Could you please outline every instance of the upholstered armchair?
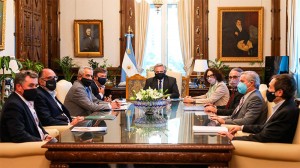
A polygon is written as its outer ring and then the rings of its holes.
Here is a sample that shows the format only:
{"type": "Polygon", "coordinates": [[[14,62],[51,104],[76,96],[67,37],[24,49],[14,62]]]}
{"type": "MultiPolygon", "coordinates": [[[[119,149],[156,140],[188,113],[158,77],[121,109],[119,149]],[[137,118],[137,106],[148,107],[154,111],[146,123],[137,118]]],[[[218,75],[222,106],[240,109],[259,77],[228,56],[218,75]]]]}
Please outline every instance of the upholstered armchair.
{"type": "MultiPolygon", "coordinates": [[[[40,147],[46,143],[41,141],[39,142],[31,142],[19,143],[1,142],[0,145],[0,168],[20,168],[18,167],[26,168],[46,168],[50,166],[50,161],[47,160],[44,155],[47,149],[43,148],[40,147]]],[[[58,130],[54,129],[45,129],[50,135],[54,137],[58,136],[59,132],[58,130]]]]}
{"type": "Polygon", "coordinates": [[[56,89],[57,94],[56,96],[58,100],[62,103],[64,103],[65,97],[69,90],[72,86],[72,83],[68,81],[64,80],[61,80],[57,82],[56,89]]]}
{"type": "Polygon", "coordinates": [[[135,74],[135,75],[128,78],[126,78],[126,97],[127,101],[130,97],[134,96],[134,91],[137,92],[141,89],[143,89],[145,85],[146,81],[146,78],[138,74],[135,74]]]}

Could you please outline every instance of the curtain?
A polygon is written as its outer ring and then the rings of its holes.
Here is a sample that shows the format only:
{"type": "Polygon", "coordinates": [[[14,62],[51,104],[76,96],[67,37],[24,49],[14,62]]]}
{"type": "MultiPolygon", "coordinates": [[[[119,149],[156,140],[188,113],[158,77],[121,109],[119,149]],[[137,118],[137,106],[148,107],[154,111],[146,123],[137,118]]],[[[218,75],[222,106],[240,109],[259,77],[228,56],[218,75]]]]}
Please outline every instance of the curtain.
{"type": "Polygon", "coordinates": [[[137,69],[140,75],[142,73],[143,69],[142,69],[144,53],[146,44],[147,31],[149,16],[149,12],[150,8],[149,4],[145,1],[144,0],[139,3],[135,2],[135,46],[135,53],[137,64],[137,69]]]}
{"type": "Polygon", "coordinates": [[[189,0],[182,0],[178,2],[178,11],[179,29],[180,39],[180,43],[184,65],[184,69],[187,75],[189,75],[192,71],[192,64],[194,59],[193,54],[193,27],[193,19],[194,21],[193,12],[193,2],[195,1],[189,0]]]}
{"type": "Polygon", "coordinates": [[[300,52],[299,47],[300,49],[300,32],[298,31],[300,28],[299,20],[298,22],[296,21],[300,19],[300,11],[299,9],[300,5],[299,1],[295,0],[289,0],[288,3],[287,9],[288,15],[288,26],[287,45],[287,53],[290,57],[290,69],[289,71],[294,75],[297,85],[297,95],[298,99],[300,96],[300,68],[299,63],[300,65],[300,52]]]}

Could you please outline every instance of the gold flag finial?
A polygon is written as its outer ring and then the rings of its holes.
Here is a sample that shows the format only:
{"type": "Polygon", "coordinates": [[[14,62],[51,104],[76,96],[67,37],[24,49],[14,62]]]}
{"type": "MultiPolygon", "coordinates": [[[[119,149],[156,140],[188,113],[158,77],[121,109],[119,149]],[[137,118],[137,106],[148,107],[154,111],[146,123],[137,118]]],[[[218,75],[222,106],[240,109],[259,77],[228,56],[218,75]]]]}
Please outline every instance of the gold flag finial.
{"type": "Polygon", "coordinates": [[[134,33],[133,32],[133,31],[129,25],[128,30],[128,34],[134,33]]]}

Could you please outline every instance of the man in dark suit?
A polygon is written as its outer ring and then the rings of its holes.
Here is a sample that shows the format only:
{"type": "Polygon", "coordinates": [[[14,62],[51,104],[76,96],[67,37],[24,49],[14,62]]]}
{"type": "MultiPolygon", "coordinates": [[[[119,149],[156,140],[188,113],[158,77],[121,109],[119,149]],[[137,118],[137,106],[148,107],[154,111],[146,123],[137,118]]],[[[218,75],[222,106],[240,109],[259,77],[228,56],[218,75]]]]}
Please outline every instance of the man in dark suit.
{"type": "Polygon", "coordinates": [[[170,98],[179,98],[179,93],[177,83],[175,78],[171,77],[166,75],[166,67],[162,64],[156,64],[154,67],[155,77],[150,78],[146,80],[146,83],[144,89],[148,89],[149,87],[153,89],[163,89],[164,93],[166,90],[166,94],[170,94],[170,98]]]}
{"type": "Polygon", "coordinates": [[[94,96],[100,100],[111,101],[111,99],[106,99],[104,95],[105,93],[105,84],[107,80],[107,71],[105,69],[101,68],[95,68],[93,72],[93,81],[94,81],[91,85],[91,89],[94,96]]]}
{"type": "Polygon", "coordinates": [[[239,82],[241,74],[244,71],[240,68],[234,68],[230,71],[229,76],[229,84],[231,88],[230,91],[230,98],[225,108],[217,107],[211,104],[209,104],[205,105],[205,107],[204,111],[209,112],[215,113],[218,115],[227,116],[232,114],[235,109],[238,105],[240,101],[240,100],[244,94],[239,93],[237,90],[237,86],[239,82]]]}
{"type": "Polygon", "coordinates": [[[37,97],[34,102],[34,106],[38,116],[43,126],[62,125],[67,125],[69,124],[74,125],[78,122],[83,120],[83,117],[79,117],[75,118],[72,122],[72,119],[69,112],[65,107],[56,97],[56,90],[55,92],[56,86],[57,76],[53,70],[46,68],[40,71],[38,83],[39,81],[39,86],[37,89],[37,97]]]}
{"type": "Polygon", "coordinates": [[[272,110],[272,113],[264,124],[258,125],[247,125],[239,126],[232,128],[229,133],[225,133],[230,139],[235,140],[241,140],[263,142],[271,142],[288,143],[292,143],[298,122],[299,110],[294,100],[294,96],[296,89],[296,84],[295,80],[292,75],[284,74],[274,76],[269,85],[267,92],[267,98],[269,102],[274,102],[275,104],[272,110]],[[242,131],[252,133],[248,136],[244,136],[236,137],[232,136],[238,131],[242,131]]]}
{"type": "Polygon", "coordinates": [[[221,124],[233,124],[237,125],[256,124],[260,124],[264,123],[267,117],[267,107],[265,102],[259,90],[257,90],[260,84],[260,79],[257,73],[253,71],[246,71],[241,74],[240,81],[237,87],[239,92],[240,93],[245,95],[241,98],[241,99],[238,106],[236,107],[231,116],[228,117],[223,119],[223,118],[215,116],[211,117],[212,120],[216,120],[221,124]]]}
{"type": "Polygon", "coordinates": [[[33,104],[37,94],[38,76],[36,73],[30,70],[22,71],[16,75],[15,80],[15,91],[9,96],[4,105],[2,110],[1,125],[1,140],[4,142],[22,142],[41,141],[43,140],[48,141],[52,139],[52,138],[43,128],[38,118],[33,104]]]}

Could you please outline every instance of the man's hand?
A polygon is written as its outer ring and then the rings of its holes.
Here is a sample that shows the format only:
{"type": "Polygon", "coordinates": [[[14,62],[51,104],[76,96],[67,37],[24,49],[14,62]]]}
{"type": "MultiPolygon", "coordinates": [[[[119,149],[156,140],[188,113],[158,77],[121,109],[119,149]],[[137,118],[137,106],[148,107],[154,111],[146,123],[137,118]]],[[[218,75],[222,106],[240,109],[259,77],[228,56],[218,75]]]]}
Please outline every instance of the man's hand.
{"type": "Polygon", "coordinates": [[[109,97],[105,97],[104,100],[104,101],[108,102],[112,102],[112,95],[109,95],[109,97]]]}
{"type": "Polygon", "coordinates": [[[212,120],[216,120],[217,121],[221,124],[225,124],[225,120],[217,116],[210,116],[211,121],[212,120]]]}
{"type": "Polygon", "coordinates": [[[80,116],[76,116],[78,117],[74,118],[70,124],[73,125],[75,125],[80,122],[84,120],[84,117],[80,116]]]}
{"type": "Polygon", "coordinates": [[[236,126],[232,128],[229,130],[230,133],[234,135],[237,131],[241,131],[242,129],[242,127],[240,126],[236,126]]]}
{"type": "Polygon", "coordinates": [[[222,136],[227,136],[231,141],[233,139],[234,135],[233,135],[229,132],[219,132],[218,134],[222,136]]]}
{"type": "Polygon", "coordinates": [[[213,106],[209,105],[210,106],[205,106],[204,111],[207,112],[217,113],[217,108],[213,106]]]}
{"type": "Polygon", "coordinates": [[[112,102],[110,103],[112,107],[112,109],[119,109],[121,105],[121,103],[117,102],[113,101],[115,102],[112,102]]]}

